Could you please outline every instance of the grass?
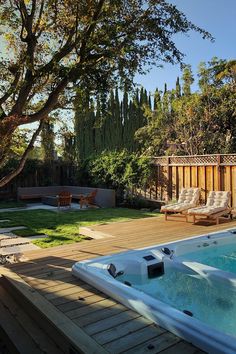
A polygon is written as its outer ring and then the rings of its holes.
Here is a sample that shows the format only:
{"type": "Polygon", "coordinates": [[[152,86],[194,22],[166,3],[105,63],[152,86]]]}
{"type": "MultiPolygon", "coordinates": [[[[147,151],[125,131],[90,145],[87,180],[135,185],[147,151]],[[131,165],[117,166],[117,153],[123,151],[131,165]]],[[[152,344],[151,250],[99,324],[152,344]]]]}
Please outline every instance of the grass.
{"type": "Polygon", "coordinates": [[[23,202],[9,201],[0,201],[0,209],[11,208],[25,207],[26,205],[27,204],[23,202]]]}
{"type": "Polygon", "coordinates": [[[34,244],[44,248],[66,244],[80,241],[87,238],[79,234],[79,226],[88,226],[94,224],[101,224],[113,222],[125,221],[133,219],[143,218],[158,215],[155,213],[124,208],[113,208],[111,209],[97,209],[82,211],[75,211],[57,212],[45,210],[18,211],[14,212],[0,212],[0,219],[9,219],[10,221],[1,223],[0,228],[15,226],[25,226],[27,229],[17,230],[13,232],[20,236],[28,236],[40,234],[48,235],[48,237],[42,238],[34,241],[34,244]]]}

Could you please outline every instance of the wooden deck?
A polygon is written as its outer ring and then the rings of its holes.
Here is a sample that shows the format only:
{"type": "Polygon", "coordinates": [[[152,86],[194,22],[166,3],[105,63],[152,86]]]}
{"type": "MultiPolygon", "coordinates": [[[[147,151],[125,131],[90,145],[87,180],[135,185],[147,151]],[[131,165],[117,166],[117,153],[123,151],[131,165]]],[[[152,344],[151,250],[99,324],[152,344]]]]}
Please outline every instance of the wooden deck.
{"type": "MultiPolygon", "coordinates": [[[[125,307],[94,288],[71,275],[71,266],[77,261],[138,248],[230,228],[236,227],[236,221],[209,226],[187,223],[180,219],[175,219],[165,222],[163,216],[136,220],[126,222],[91,227],[93,232],[99,232],[108,236],[102,239],[87,241],[75,244],[30,252],[24,255],[28,256],[29,262],[14,264],[7,269],[1,268],[0,273],[4,273],[8,284],[8,288],[14,288],[13,294],[19,299],[22,293],[28,300],[22,302],[25,309],[28,308],[31,312],[30,302],[40,309],[44,317],[36,317],[44,323],[42,318],[50,318],[48,334],[56,335],[50,326],[58,329],[62,336],[68,337],[72,347],[61,347],[65,353],[125,353],[200,354],[202,351],[125,307]]],[[[60,342],[60,335],[56,338],[60,342]]]]}

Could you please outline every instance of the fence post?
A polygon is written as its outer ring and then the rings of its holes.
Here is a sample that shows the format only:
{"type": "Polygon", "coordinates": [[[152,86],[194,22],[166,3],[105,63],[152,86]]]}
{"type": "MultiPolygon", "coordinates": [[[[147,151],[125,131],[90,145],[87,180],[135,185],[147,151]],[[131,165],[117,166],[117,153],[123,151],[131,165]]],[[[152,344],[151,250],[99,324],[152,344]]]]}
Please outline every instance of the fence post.
{"type": "Polygon", "coordinates": [[[168,202],[171,198],[172,200],[172,173],[170,163],[170,157],[167,157],[167,200],[168,202]]]}
{"type": "Polygon", "coordinates": [[[217,185],[218,191],[220,191],[222,190],[222,176],[221,161],[221,156],[220,153],[217,157],[217,163],[218,179],[218,187],[217,185]]]}

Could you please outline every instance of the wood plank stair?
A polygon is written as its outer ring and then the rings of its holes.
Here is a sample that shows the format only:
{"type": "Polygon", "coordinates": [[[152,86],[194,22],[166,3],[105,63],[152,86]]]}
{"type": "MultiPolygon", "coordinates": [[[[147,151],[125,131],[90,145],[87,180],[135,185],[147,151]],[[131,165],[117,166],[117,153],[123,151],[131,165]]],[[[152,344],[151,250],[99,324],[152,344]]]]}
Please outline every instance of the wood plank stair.
{"type": "Polygon", "coordinates": [[[0,314],[1,312],[0,321],[0,337],[3,343],[2,346],[5,349],[0,352],[12,354],[18,353],[27,354],[50,354],[61,354],[63,353],[55,342],[51,340],[42,328],[28,315],[6,289],[1,278],[0,281],[0,314]]]}
{"type": "MultiPolygon", "coordinates": [[[[90,354],[104,354],[108,352],[64,315],[60,313],[57,309],[14,273],[6,269],[1,268],[2,277],[0,279],[0,311],[5,308],[6,317],[9,315],[6,322],[9,323],[10,328],[7,332],[10,339],[14,342],[14,333],[20,333],[19,338],[19,343],[17,343],[16,353],[29,354],[37,354],[41,353],[46,354],[77,354],[81,353],[90,354]],[[25,337],[22,331],[22,327],[25,332],[25,337]],[[25,340],[26,337],[32,337],[25,340]],[[35,346],[34,350],[31,348],[35,346]],[[15,321],[15,327],[13,324],[15,321]]],[[[5,321],[0,321],[0,326],[4,327],[5,321]]]]}

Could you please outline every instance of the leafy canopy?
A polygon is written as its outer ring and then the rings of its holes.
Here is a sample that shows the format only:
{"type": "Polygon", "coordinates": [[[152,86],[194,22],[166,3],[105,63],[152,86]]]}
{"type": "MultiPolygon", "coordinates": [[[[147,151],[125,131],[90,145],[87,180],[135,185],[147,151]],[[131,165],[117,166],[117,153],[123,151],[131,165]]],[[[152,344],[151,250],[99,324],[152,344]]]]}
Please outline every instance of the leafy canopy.
{"type": "Polygon", "coordinates": [[[124,78],[132,78],[136,71],[142,71],[143,64],[155,64],[162,60],[174,63],[182,60],[183,55],[176,47],[172,38],[174,34],[180,32],[185,33],[192,29],[198,31],[205,37],[211,37],[208,33],[194,25],[174,6],[163,0],[151,0],[147,1],[139,0],[114,0],[110,1],[104,0],[24,0],[5,0],[0,2],[1,41],[6,43],[5,54],[0,63],[1,75],[1,94],[2,114],[26,114],[25,120],[19,119],[21,123],[34,121],[49,113],[58,103],[59,94],[71,83],[79,83],[94,88],[108,84],[111,79],[124,78]]]}
{"type": "MultiPolygon", "coordinates": [[[[42,122],[50,112],[65,105],[71,98],[73,86],[87,87],[91,90],[105,89],[120,78],[124,81],[132,82],[135,72],[143,72],[143,65],[158,64],[162,61],[173,62],[181,62],[183,55],[178,49],[173,41],[173,35],[177,33],[187,33],[190,29],[198,32],[205,38],[211,38],[210,34],[193,24],[173,5],[164,0],[12,0],[0,0],[0,40],[4,45],[5,53],[0,60],[0,166],[7,159],[12,136],[19,125],[39,121],[40,123],[22,157],[18,170],[13,173],[12,178],[22,170],[27,156],[42,128],[42,122]]],[[[0,180],[0,186],[6,183],[10,178],[0,180]]]]}
{"type": "Polygon", "coordinates": [[[214,58],[208,63],[200,63],[199,68],[199,92],[191,93],[192,76],[190,67],[185,67],[182,78],[183,84],[183,90],[180,89],[179,81],[177,81],[176,90],[167,91],[162,95],[157,91],[155,97],[154,106],[154,110],[147,109],[146,113],[148,124],[136,132],[136,136],[143,148],[143,153],[151,154],[155,156],[162,155],[178,154],[185,155],[223,153],[236,153],[236,108],[235,104],[236,100],[236,60],[230,61],[214,58]]]}

